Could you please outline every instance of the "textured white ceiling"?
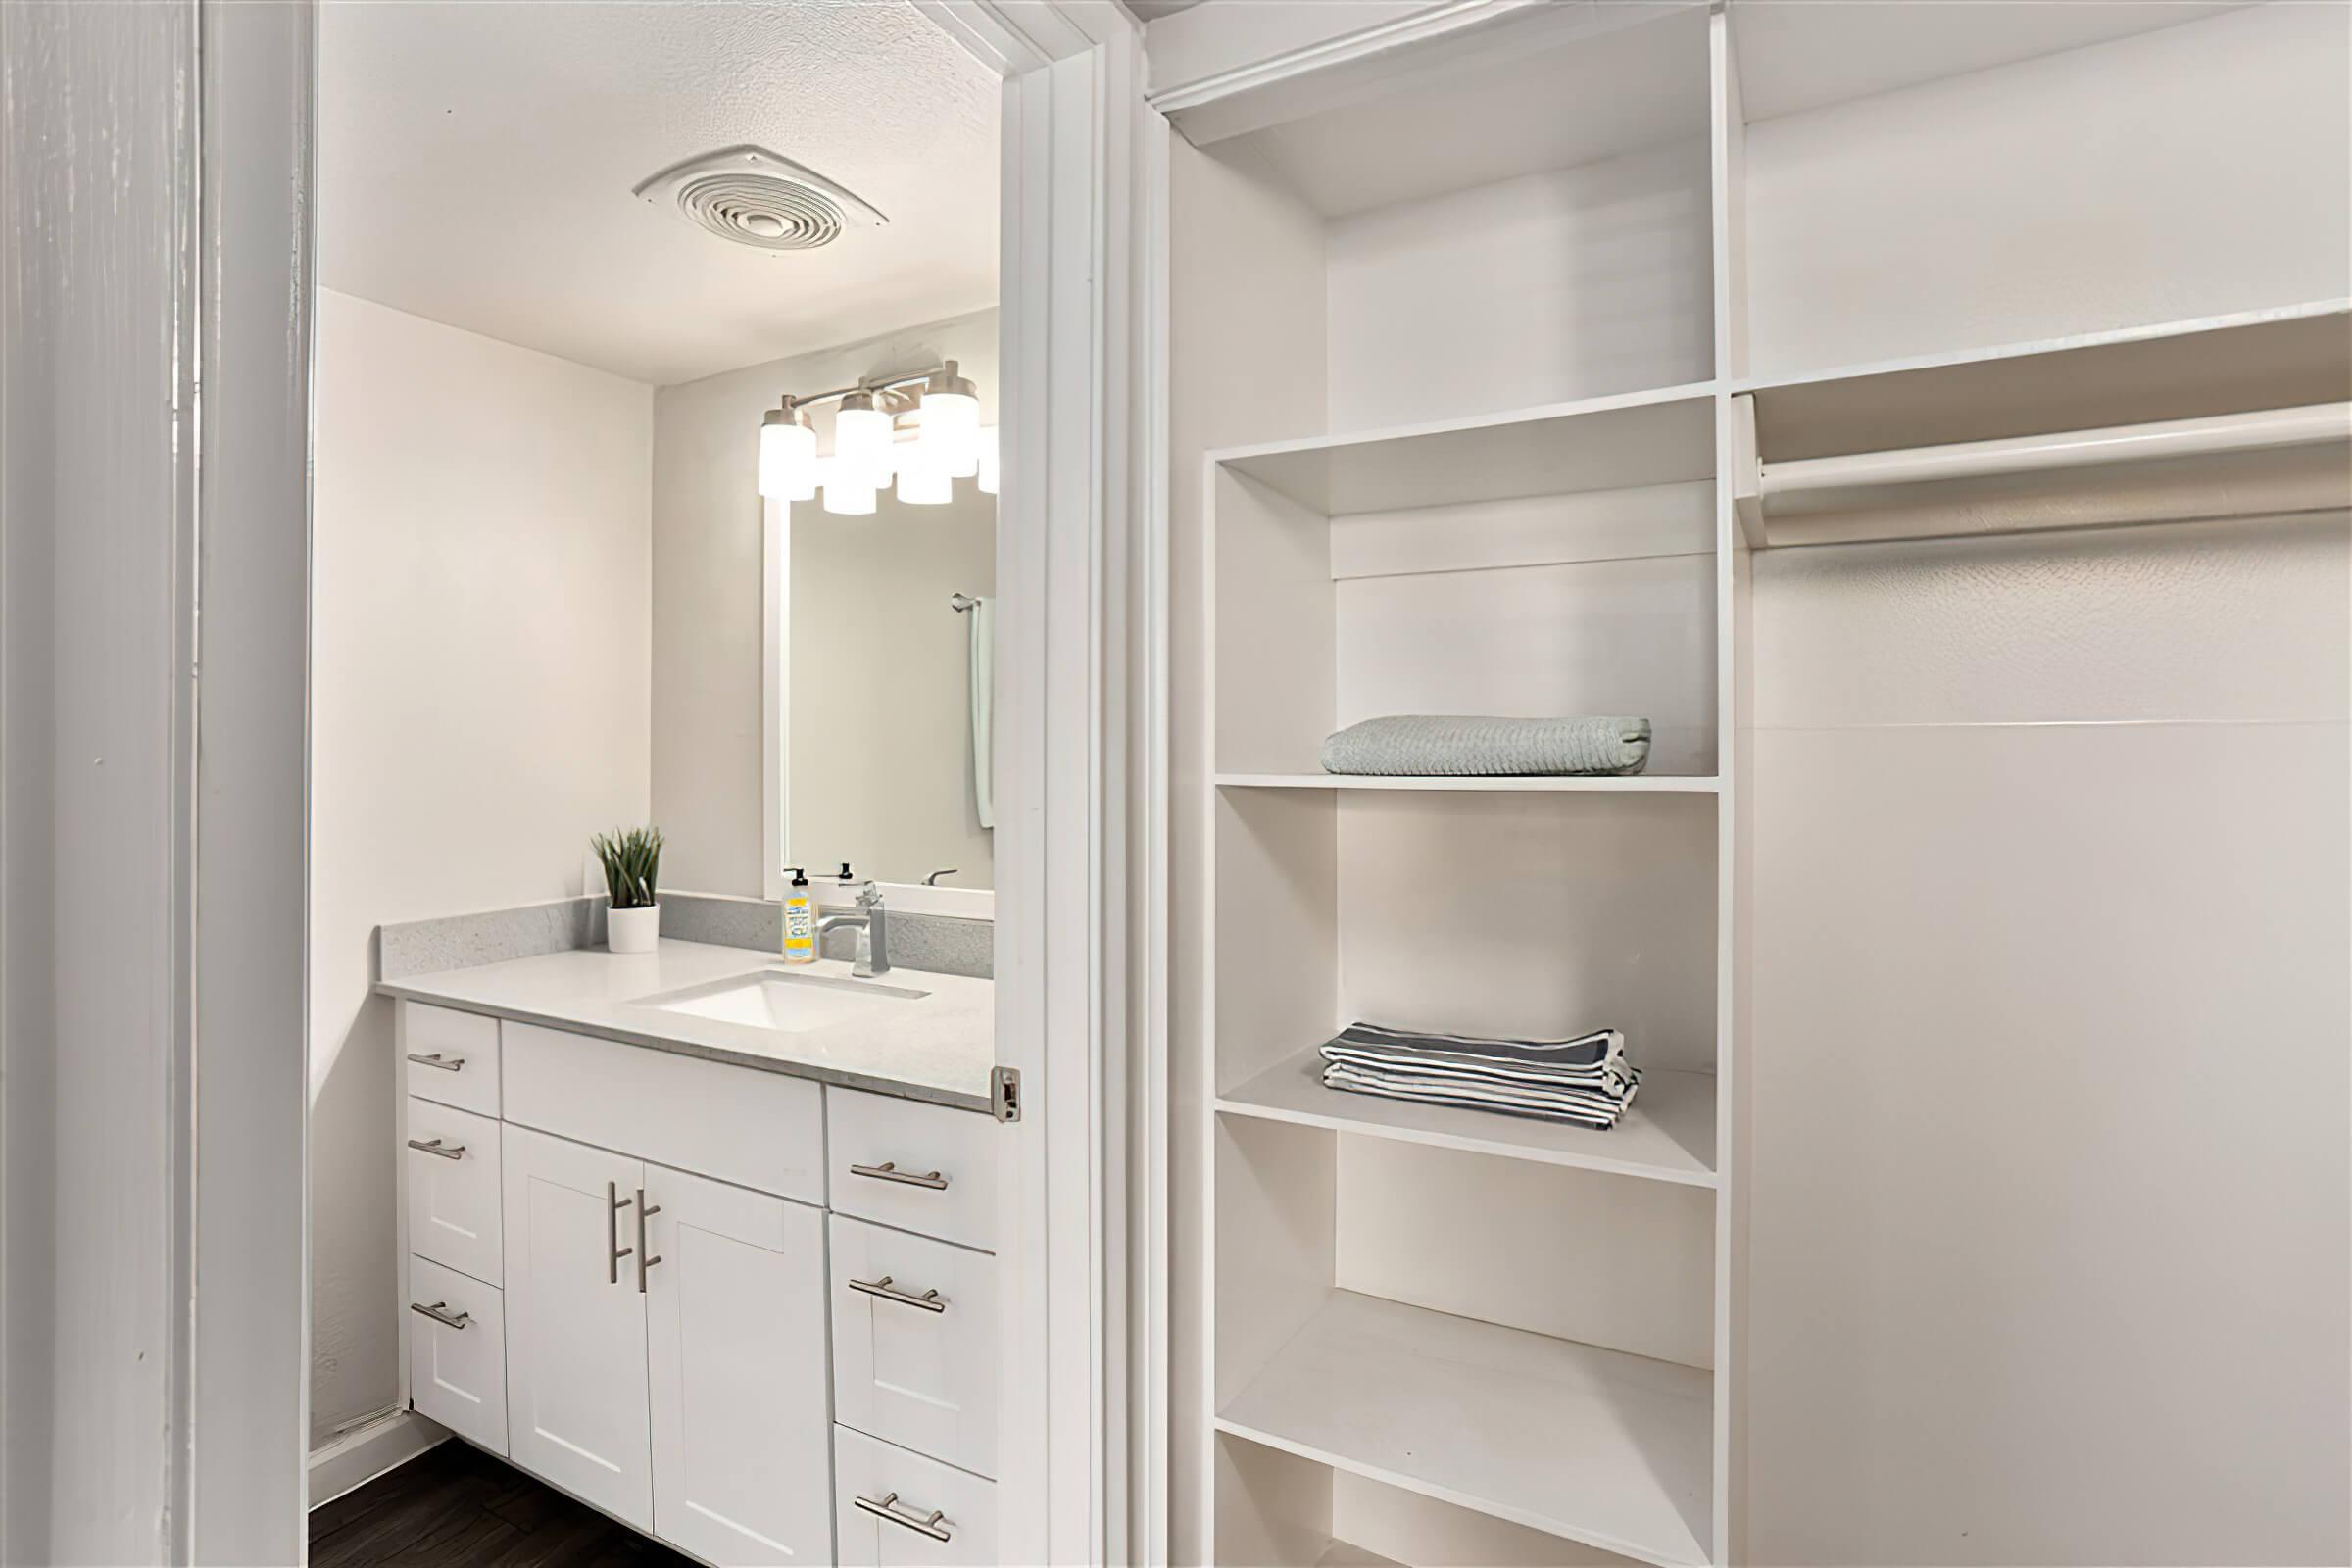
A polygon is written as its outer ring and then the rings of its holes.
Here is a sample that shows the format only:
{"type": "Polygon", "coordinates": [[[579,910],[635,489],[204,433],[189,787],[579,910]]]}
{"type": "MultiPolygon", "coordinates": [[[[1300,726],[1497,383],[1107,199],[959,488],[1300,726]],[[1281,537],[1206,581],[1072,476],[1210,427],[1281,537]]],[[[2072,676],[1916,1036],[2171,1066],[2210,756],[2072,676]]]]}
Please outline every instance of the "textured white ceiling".
{"type": "Polygon", "coordinates": [[[655,384],[669,384],[984,308],[997,302],[999,82],[905,0],[838,4],[550,3],[541,0],[332,0],[322,8],[318,219],[324,286],[655,384]],[[858,194],[891,220],[809,253],[774,253],[733,245],[629,194],[649,174],[699,153],[746,142],[776,151],[858,194]]]}

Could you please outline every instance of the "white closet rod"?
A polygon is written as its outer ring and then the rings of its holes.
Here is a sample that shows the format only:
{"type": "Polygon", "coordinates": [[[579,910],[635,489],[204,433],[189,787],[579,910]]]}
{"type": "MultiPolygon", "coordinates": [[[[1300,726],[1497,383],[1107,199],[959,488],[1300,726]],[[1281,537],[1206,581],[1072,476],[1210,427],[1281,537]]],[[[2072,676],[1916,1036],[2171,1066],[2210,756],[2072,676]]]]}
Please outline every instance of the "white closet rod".
{"type": "Polygon", "coordinates": [[[1867,487],[1917,483],[2352,441],[2352,401],[2020,437],[1760,464],[1757,484],[1764,500],[1867,487]]]}

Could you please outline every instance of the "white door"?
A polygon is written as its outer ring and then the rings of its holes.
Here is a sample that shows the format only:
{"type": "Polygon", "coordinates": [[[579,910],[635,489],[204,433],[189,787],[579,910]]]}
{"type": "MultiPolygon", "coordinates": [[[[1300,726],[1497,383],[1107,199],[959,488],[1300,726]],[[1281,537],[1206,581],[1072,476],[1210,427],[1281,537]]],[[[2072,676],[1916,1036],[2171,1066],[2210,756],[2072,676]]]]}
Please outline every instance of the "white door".
{"type": "Polygon", "coordinates": [[[644,1167],[651,1251],[646,1272],[656,1534],[693,1555],[726,1565],[826,1564],[832,1561],[823,1217],[816,1208],[651,1164],[644,1167]]]}
{"type": "Polygon", "coordinates": [[[644,1300],[638,1278],[638,1192],[645,1168],[637,1161],[516,1126],[507,1127],[504,1149],[506,1273],[511,1454],[515,1462],[641,1530],[653,1526],[644,1300]]]}

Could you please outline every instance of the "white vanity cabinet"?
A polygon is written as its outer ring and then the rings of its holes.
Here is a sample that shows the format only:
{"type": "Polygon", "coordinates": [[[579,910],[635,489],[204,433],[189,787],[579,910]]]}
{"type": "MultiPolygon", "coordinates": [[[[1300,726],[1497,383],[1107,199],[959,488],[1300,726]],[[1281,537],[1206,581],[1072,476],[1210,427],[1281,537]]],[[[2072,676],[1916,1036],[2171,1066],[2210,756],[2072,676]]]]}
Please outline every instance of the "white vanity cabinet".
{"type": "Polygon", "coordinates": [[[993,1562],[998,1287],[993,1253],[995,1124],[981,1115],[403,1001],[402,1052],[466,1065],[410,1064],[404,1102],[407,1363],[411,1404],[455,1432],[619,1519],[713,1565],[993,1562]]]}

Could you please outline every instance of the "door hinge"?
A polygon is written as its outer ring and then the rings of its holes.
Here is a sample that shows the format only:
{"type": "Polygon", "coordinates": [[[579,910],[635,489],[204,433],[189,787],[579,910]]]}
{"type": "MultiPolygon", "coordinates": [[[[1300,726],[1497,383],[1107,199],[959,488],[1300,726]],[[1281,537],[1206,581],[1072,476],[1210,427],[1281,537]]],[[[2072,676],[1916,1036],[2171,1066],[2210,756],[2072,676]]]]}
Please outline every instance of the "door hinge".
{"type": "Polygon", "coordinates": [[[1021,1120],[1021,1078],[1018,1068],[997,1066],[992,1071],[991,1113],[997,1121],[1008,1123],[1021,1120]]]}

